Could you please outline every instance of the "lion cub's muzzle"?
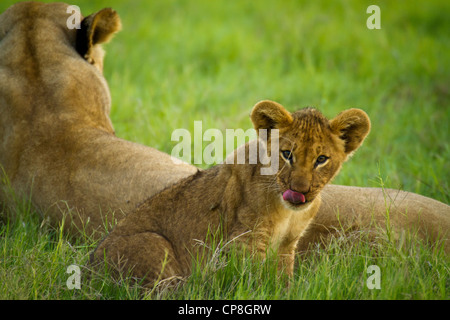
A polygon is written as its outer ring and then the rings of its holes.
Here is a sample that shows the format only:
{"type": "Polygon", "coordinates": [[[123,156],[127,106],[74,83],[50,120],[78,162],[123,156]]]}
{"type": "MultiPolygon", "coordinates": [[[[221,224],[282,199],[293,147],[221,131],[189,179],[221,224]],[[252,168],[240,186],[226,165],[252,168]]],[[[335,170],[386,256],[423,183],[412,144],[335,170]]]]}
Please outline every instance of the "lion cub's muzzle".
{"type": "Polygon", "coordinates": [[[283,199],[291,204],[296,205],[304,204],[306,202],[306,198],[304,194],[290,189],[287,189],[283,194],[283,199]]]}

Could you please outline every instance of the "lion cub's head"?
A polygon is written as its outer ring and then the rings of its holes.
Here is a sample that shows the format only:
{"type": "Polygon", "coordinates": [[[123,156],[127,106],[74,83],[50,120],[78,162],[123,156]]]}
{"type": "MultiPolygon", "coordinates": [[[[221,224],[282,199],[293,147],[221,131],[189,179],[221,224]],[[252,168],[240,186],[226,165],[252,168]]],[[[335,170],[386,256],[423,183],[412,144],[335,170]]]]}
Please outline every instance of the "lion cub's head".
{"type": "MultiPolygon", "coordinates": [[[[370,120],[366,113],[359,109],[349,109],[342,112],[332,120],[328,120],[317,110],[313,108],[306,108],[296,112],[290,113],[278,103],[270,101],[261,101],[254,106],[251,115],[251,119],[257,132],[261,129],[267,129],[269,133],[271,129],[278,129],[279,139],[279,166],[276,176],[277,185],[280,196],[284,205],[292,209],[304,209],[316,198],[322,189],[339,171],[343,162],[360,146],[370,130],[370,120]]],[[[268,137],[268,151],[272,141],[270,133],[268,137]]]]}

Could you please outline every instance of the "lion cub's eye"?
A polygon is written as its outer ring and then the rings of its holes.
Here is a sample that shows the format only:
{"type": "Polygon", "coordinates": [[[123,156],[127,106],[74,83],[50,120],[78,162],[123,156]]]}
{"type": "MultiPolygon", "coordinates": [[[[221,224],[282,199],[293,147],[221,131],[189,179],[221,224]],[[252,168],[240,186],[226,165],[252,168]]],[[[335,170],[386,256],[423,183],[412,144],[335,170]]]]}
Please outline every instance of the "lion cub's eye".
{"type": "Polygon", "coordinates": [[[292,159],[292,152],[288,150],[282,150],[281,153],[283,157],[284,158],[289,161],[293,160],[292,159]]]}
{"type": "Polygon", "coordinates": [[[329,157],[322,155],[320,155],[316,160],[315,166],[325,163],[329,158],[329,157]]]}

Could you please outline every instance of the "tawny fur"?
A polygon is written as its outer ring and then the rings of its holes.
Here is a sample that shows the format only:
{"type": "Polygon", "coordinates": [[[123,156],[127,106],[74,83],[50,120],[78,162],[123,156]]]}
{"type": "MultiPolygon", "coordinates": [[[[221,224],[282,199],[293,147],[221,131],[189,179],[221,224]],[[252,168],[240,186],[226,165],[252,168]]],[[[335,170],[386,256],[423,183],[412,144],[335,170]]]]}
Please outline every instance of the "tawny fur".
{"type": "MultiPolygon", "coordinates": [[[[208,243],[208,233],[218,231],[225,242],[233,240],[264,257],[271,248],[278,252],[281,269],[292,276],[294,264],[294,256],[298,240],[318,211],[320,204],[320,193],[324,186],[333,179],[350,153],[359,147],[370,130],[370,119],[361,109],[346,110],[330,121],[315,109],[307,108],[291,114],[279,104],[269,101],[262,101],[255,106],[251,116],[255,129],[279,130],[279,143],[275,149],[279,164],[276,174],[264,175],[260,171],[264,167],[259,161],[255,164],[250,163],[249,148],[245,148],[246,164],[222,164],[187,178],[145,201],[136,211],[125,217],[101,243],[92,255],[92,264],[104,261],[119,273],[130,273],[135,277],[144,279],[144,283],[152,285],[158,280],[189,275],[193,257],[198,255],[198,241],[208,243]],[[293,203],[282,198],[282,194],[288,189],[303,193],[306,203],[293,203]],[[322,154],[328,158],[326,162],[320,164],[316,161],[322,154]],[[290,150],[291,158],[287,160],[282,150],[290,150]]],[[[267,144],[267,152],[275,142],[271,134],[267,144]]]]}
{"type": "Polygon", "coordinates": [[[424,196],[409,192],[391,189],[357,187],[333,185],[327,185],[322,192],[322,202],[320,210],[313,222],[300,240],[298,246],[298,251],[306,251],[311,244],[320,243],[327,245],[332,236],[347,236],[354,232],[372,235],[367,239],[372,240],[378,237],[386,237],[389,233],[393,240],[410,236],[419,238],[432,246],[443,247],[446,253],[450,255],[450,207],[446,204],[424,196]]]}

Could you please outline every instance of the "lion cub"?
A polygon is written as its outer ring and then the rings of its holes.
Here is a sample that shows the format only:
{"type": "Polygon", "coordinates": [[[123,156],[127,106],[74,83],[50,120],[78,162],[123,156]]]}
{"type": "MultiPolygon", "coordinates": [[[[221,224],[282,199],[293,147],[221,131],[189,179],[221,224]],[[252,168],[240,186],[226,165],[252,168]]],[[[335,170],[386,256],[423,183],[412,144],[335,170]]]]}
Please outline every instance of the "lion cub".
{"type": "Polygon", "coordinates": [[[261,169],[268,166],[259,161],[255,164],[249,163],[249,143],[244,147],[246,159],[245,164],[221,164],[207,170],[198,172],[166,189],[145,201],[136,210],[121,221],[99,245],[91,256],[91,262],[97,263],[104,260],[118,272],[131,272],[133,276],[144,279],[145,284],[152,285],[159,279],[189,276],[192,264],[192,258],[199,249],[198,241],[205,241],[210,230],[221,230],[224,240],[231,239],[264,256],[269,248],[277,250],[281,268],[291,275],[293,271],[295,249],[299,239],[317,212],[320,204],[320,191],[339,171],[343,162],[360,146],[370,130],[370,120],[364,111],[357,109],[346,110],[330,121],[314,108],[306,108],[291,114],[279,104],[271,101],[260,101],[252,110],[251,119],[256,130],[267,129],[267,154],[279,162],[277,173],[268,175],[261,174],[261,169]],[[278,129],[278,147],[275,155],[270,154],[274,141],[271,129],[278,129]]]}

